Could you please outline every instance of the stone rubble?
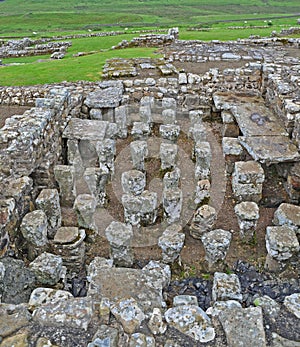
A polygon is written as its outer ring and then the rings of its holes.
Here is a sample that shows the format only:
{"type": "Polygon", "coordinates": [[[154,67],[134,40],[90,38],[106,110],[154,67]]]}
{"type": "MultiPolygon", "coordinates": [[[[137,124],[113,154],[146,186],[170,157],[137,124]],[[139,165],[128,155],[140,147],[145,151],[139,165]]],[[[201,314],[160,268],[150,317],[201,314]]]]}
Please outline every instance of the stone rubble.
{"type": "MultiPolygon", "coordinates": [[[[146,35],[128,42],[123,41],[116,48],[135,46],[161,46],[165,58],[113,59],[106,63],[103,82],[84,82],[28,87],[0,87],[0,105],[25,106],[32,109],[6,119],[0,135],[0,345],[72,347],[77,346],[159,346],[170,347],[199,345],[216,346],[295,346],[299,345],[299,254],[300,121],[298,39],[276,37],[220,42],[178,41],[178,28],[173,28],[165,35],[146,35]],[[267,247],[256,261],[259,267],[265,260],[265,270],[237,261],[236,265],[229,264],[237,245],[247,251],[267,247]],[[204,271],[198,279],[182,262],[192,242],[200,246],[194,260],[204,271]],[[268,188],[272,180],[275,198],[273,221],[264,224],[270,198],[268,188]],[[229,231],[221,220],[224,212],[236,217],[234,230],[229,231]],[[153,250],[156,261],[137,257],[140,246],[153,250]],[[220,173],[226,167],[224,197],[229,204],[222,206],[220,173]],[[219,155],[213,138],[217,135],[222,148],[219,155]],[[183,153],[187,147],[191,163],[189,167],[183,153]],[[123,151],[125,144],[128,148],[128,159],[123,151]],[[255,245],[265,238],[265,244],[255,245]],[[118,211],[123,215],[117,222],[118,211]]],[[[17,56],[22,50],[28,54],[49,50],[57,57],[62,57],[68,46],[67,42],[23,40],[7,43],[17,56]]]]}

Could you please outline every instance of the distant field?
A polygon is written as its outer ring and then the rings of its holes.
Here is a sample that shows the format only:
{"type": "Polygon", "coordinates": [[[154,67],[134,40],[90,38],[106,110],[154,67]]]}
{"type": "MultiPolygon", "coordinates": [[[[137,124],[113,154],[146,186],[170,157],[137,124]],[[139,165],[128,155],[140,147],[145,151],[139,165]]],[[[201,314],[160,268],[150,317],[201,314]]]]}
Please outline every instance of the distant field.
{"type": "Polygon", "coordinates": [[[47,0],[1,0],[0,5],[0,35],[17,34],[30,34],[34,31],[38,33],[60,31],[111,30],[111,28],[129,27],[159,27],[180,26],[213,25],[220,21],[238,21],[259,18],[270,18],[286,16],[300,16],[300,0],[294,0],[189,0],[113,0],[89,0],[83,1],[69,0],[59,1],[47,0]]]}
{"type": "Polygon", "coordinates": [[[60,61],[51,61],[49,56],[15,58],[11,59],[2,59],[4,64],[16,63],[18,66],[5,66],[0,68],[0,85],[25,85],[49,83],[65,81],[89,80],[93,81],[101,79],[103,65],[107,59],[114,57],[122,57],[126,58],[156,56],[154,48],[144,48],[120,50],[110,50],[111,46],[115,45],[124,39],[129,40],[138,35],[132,33],[132,30],[166,28],[178,26],[180,30],[180,39],[217,40],[234,40],[238,38],[246,38],[252,35],[269,36],[273,30],[279,31],[283,28],[296,25],[300,14],[300,0],[292,0],[281,1],[273,0],[137,0],[104,0],[100,1],[94,0],[79,1],[73,0],[56,1],[50,0],[0,0],[0,38],[16,38],[25,36],[35,38],[80,33],[97,32],[117,30],[126,31],[125,35],[109,37],[99,37],[79,39],[72,39],[72,45],[64,59],[60,61]],[[96,53],[82,57],[73,57],[74,53],[96,51],[96,53]],[[240,27],[239,31],[229,27],[240,27]]]}

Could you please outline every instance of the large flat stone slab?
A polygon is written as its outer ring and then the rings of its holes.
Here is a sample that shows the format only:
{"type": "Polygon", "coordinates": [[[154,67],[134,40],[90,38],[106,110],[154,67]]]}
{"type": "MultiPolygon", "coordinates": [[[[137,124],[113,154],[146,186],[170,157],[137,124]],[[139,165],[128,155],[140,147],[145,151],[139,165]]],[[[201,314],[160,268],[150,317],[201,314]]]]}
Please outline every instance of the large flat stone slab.
{"type": "Polygon", "coordinates": [[[109,122],[105,121],[92,120],[73,118],[69,122],[63,133],[63,138],[82,140],[100,141],[104,139],[109,122]]]}
{"type": "Polygon", "coordinates": [[[102,89],[99,90],[88,94],[86,99],[84,104],[90,108],[113,108],[119,106],[122,99],[123,90],[121,87],[117,86],[109,86],[109,87],[102,89]]]}
{"type": "Polygon", "coordinates": [[[300,156],[296,146],[290,141],[288,137],[284,136],[250,136],[252,137],[240,136],[239,140],[243,147],[247,150],[254,160],[264,163],[268,165],[276,163],[284,162],[288,162],[299,161],[300,156]]]}

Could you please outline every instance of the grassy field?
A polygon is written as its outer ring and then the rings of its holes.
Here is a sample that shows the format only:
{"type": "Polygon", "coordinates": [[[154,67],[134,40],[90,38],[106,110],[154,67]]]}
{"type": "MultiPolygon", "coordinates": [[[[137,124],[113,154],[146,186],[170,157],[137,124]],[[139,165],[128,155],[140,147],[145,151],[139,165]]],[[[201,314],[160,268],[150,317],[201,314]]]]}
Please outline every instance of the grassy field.
{"type": "Polygon", "coordinates": [[[269,36],[273,30],[279,31],[283,28],[296,25],[298,16],[300,19],[300,0],[288,0],[284,2],[275,0],[158,0],[104,0],[100,1],[94,0],[66,0],[62,2],[50,0],[46,1],[36,0],[0,0],[0,38],[39,37],[45,37],[70,34],[118,30],[127,31],[126,35],[77,39],[72,39],[72,45],[68,50],[66,57],[60,61],[51,61],[49,56],[14,58],[2,60],[5,65],[14,63],[19,65],[0,67],[0,85],[24,85],[83,80],[95,81],[101,78],[101,73],[105,60],[116,56],[125,58],[155,56],[155,49],[140,48],[114,51],[109,49],[124,39],[129,40],[138,35],[130,33],[134,30],[164,28],[175,26],[180,27],[180,39],[217,40],[234,40],[238,38],[246,38],[252,35],[269,36]],[[96,51],[96,53],[82,57],[72,57],[75,53],[96,51]],[[229,29],[233,26],[243,27],[239,30],[229,29]],[[205,31],[190,31],[194,27],[205,31]],[[259,30],[254,26],[266,26],[259,30]]]}

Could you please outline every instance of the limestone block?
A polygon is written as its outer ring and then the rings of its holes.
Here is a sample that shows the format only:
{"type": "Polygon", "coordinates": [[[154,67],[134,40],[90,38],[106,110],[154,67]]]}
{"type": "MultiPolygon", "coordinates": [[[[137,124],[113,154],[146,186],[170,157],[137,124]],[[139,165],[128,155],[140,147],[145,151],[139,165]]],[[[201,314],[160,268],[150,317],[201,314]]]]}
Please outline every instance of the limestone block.
{"type": "Polygon", "coordinates": [[[93,311],[93,304],[89,299],[85,298],[71,298],[67,300],[61,300],[57,302],[43,305],[36,309],[33,313],[33,320],[44,326],[55,327],[59,327],[63,326],[67,328],[81,329],[86,331],[92,319],[93,311]]]}
{"type": "Polygon", "coordinates": [[[98,155],[99,161],[99,165],[103,170],[107,169],[112,177],[113,173],[114,175],[114,160],[116,152],[116,144],[115,140],[111,139],[105,139],[102,141],[98,141],[96,145],[96,150],[98,155]]]}
{"type": "Polygon", "coordinates": [[[264,296],[256,298],[253,303],[257,307],[261,307],[265,315],[266,315],[271,318],[273,318],[277,317],[280,312],[281,308],[280,304],[278,303],[273,299],[266,295],[264,295],[264,296]]]}
{"type": "Polygon", "coordinates": [[[155,335],[164,334],[167,328],[167,326],[163,319],[161,311],[159,308],[154,308],[149,320],[148,325],[149,328],[151,332],[155,335]]]}
{"type": "Polygon", "coordinates": [[[202,180],[198,181],[196,186],[194,202],[196,205],[201,204],[204,200],[208,200],[210,197],[210,187],[211,189],[210,181],[206,179],[207,180],[202,180]]]}
{"type": "Polygon", "coordinates": [[[216,263],[221,262],[225,259],[229,248],[232,236],[231,232],[221,229],[216,229],[202,235],[201,240],[203,244],[205,251],[205,258],[209,265],[213,267],[216,263]]]}
{"type": "Polygon", "coordinates": [[[61,224],[61,211],[58,191],[55,189],[43,189],[38,196],[35,202],[36,208],[44,211],[47,217],[48,225],[48,237],[53,238],[57,230],[61,224]]]}
{"type": "Polygon", "coordinates": [[[176,99],[168,97],[164,97],[162,100],[162,108],[165,109],[171,109],[176,110],[176,108],[177,102],[176,104],[176,99]]]}
{"type": "Polygon", "coordinates": [[[67,300],[71,298],[73,298],[73,296],[70,292],[63,290],[58,290],[50,288],[38,287],[31,293],[28,305],[28,306],[32,312],[33,311],[37,308],[45,304],[54,303],[58,302],[61,300],[67,300]]]}
{"type": "Polygon", "coordinates": [[[82,175],[84,168],[84,164],[81,156],[78,139],[68,139],[67,144],[67,153],[68,165],[72,166],[74,168],[74,172],[76,176],[78,176],[82,175]]]}
{"type": "Polygon", "coordinates": [[[223,122],[222,132],[222,136],[225,137],[237,138],[239,135],[239,133],[240,131],[238,126],[234,119],[234,118],[231,112],[226,110],[223,110],[221,113],[222,122],[223,122]]]}
{"type": "Polygon", "coordinates": [[[173,263],[180,255],[180,253],[184,245],[185,236],[186,235],[180,231],[182,231],[182,227],[181,226],[176,224],[172,224],[164,231],[162,235],[159,239],[158,241],[158,245],[162,250],[162,259],[164,263],[173,263]]]}
{"type": "Polygon", "coordinates": [[[282,225],[287,225],[294,229],[294,230],[298,235],[300,232],[300,206],[295,205],[286,203],[282,203],[277,209],[274,214],[273,223],[274,224],[279,226],[282,225]]]}
{"type": "Polygon", "coordinates": [[[145,123],[150,125],[153,121],[151,111],[151,106],[149,105],[141,105],[139,109],[140,118],[141,122],[145,123]]]}
{"type": "Polygon", "coordinates": [[[152,336],[148,336],[141,333],[135,333],[131,335],[129,343],[129,347],[155,347],[155,340],[152,336]]]}
{"type": "Polygon", "coordinates": [[[172,124],[168,124],[166,125],[160,125],[159,131],[162,138],[168,140],[172,142],[176,142],[178,138],[180,131],[180,126],[172,124]]]}
{"type": "Polygon", "coordinates": [[[257,222],[259,218],[259,209],[258,205],[254,202],[241,202],[235,206],[234,210],[237,217],[240,230],[240,234],[241,238],[247,240],[245,241],[250,241],[253,237],[255,230],[256,230],[257,222]]]}
{"type": "Polygon", "coordinates": [[[134,141],[130,143],[130,147],[131,157],[133,165],[133,168],[137,170],[144,171],[145,167],[144,163],[145,159],[148,155],[148,149],[147,142],[145,141],[134,141]]]}
{"type": "Polygon", "coordinates": [[[179,73],[178,77],[178,81],[179,85],[186,84],[187,84],[187,74],[184,72],[180,72],[182,73],[179,73]]]}
{"type": "Polygon", "coordinates": [[[131,134],[135,140],[146,140],[151,131],[150,127],[148,123],[140,122],[134,122],[133,125],[131,132],[131,134]]]}
{"type": "Polygon", "coordinates": [[[98,206],[102,207],[106,205],[107,200],[106,189],[106,185],[109,179],[110,175],[110,173],[107,167],[103,166],[99,168],[87,168],[84,172],[83,176],[85,181],[86,182],[92,196],[96,199],[97,205],[98,206]]]}
{"type": "Polygon", "coordinates": [[[171,124],[175,124],[176,122],[176,111],[173,109],[164,109],[162,112],[162,116],[163,124],[166,125],[171,124]]]}
{"type": "Polygon", "coordinates": [[[64,206],[73,206],[76,194],[75,181],[75,171],[73,167],[72,166],[62,165],[56,165],[54,168],[54,172],[55,178],[58,183],[60,192],[60,197],[61,205],[64,206]]]}
{"type": "Polygon", "coordinates": [[[40,210],[36,210],[27,214],[23,219],[20,227],[23,237],[33,245],[37,247],[42,247],[46,245],[48,241],[47,235],[48,231],[48,224],[47,217],[44,211],[40,210]]]}
{"type": "Polygon", "coordinates": [[[197,238],[199,239],[204,233],[209,231],[212,229],[215,222],[217,216],[216,214],[216,210],[211,206],[207,205],[203,205],[196,210],[193,216],[192,223],[191,221],[190,233],[192,237],[197,238]]]}
{"type": "Polygon", "coordinates": [[[270,257],[275,259],[280,262],[283,262],[289,259],[295,254],[299,251],[299,243],[294,230],[288,226],[268,226],[266,229],[266,246],[268,253],[270,257]]]}
{"type": "Polygon", "coordinates": [[[201,124],[202,122],[203,115],[203,111],[201,110],[192,110],[190,111],[189,112],[189,119],[192,126],[196,125],[197,124],[201,124]]]}
{"type": "Polygon", "coordinates": [[[195,146],[194,150],[196,162],[195,167],[195,178],[199,180],[208,179],[210,178],[210,167],[212,155],[210,146],[209,142],[197,142],[195,146]]]}
{"type": "Polygon", "coordinates": [[[89,115],[90,113],[90,118],[93,120],[103,120],[103,115],[101,109],[100,109],[92,108],[94,109],[90,109],[89,115]]]}
{"type": "Polygon", "coordinates": [[[163,201],[164,217],[169,225],[180,220],[181,213],[182,207],[183,197],[181,189],[175,188],[171,189],[164,189],[163,194],[163,201]]]}
{"type": "Polygon", "coordinates": [[[121,105],[123,106],[116,107],[114,111],[115,113],[115,120],[117,127],[118,133],[118,137],[122,138],[126,138],[127,136],[127,124],[128,114],[128,110],[126,105],[121,105]]]}
{"type": "Polygon", "coordinates": [[[17,305],[2,303],[0,303],[0,337],[4,338],[13,334],[22,328],[27,327],[31,323],[32,319],[30,312],[27,309],[25,305],[17,305]]]}
{"type": "Polygon", "coordinates": [[[113,305],[111,311],[117,320],[121,323],[123,328],[125,332],[129,334],[133,334],[139,327],[142,322],[146,318],[145,315],[138,305],[138,303],[132,298],[128,298],[130,299],[122,300],[118,301],[117,303],[113,305]]]}
{"type": "Polygon", "coordinates": [[[220,314],[222,311],[234,308],[242,308],[242,306],[239,301],[233,300],[228,300],[224,301],[216,301],[214,302],[212,307],[208,308],[206,311],[207,314],[211,315],[213,319],[216,318],[218,318],[220,314]]]}
{"type": "Polygon", "coordinates": [[[198,301],[196,296],[188,295],[178,295],[174,297],[173,302],[173,307],[184,305],[193,305],[198,306],[198,301]]]}
{"type": "Polygon", "coordinates": [[[34,260],[34,261],[30,263],[30,267],[34,273],[39,283],[44,284],[54,285],[59,282],[63,275],[62,258],[53,254],[44,252],[34,260]]]}
{"type": "Polygon", "coordinates": [[[197,123],[190,127],[189,130],[189,136],[191,136],[195,143],[200,142],[206,142],[207,140],[207,131],[205,125],[201,123],[197,123]]]}
{"type": "Polygon", "coordinates": [[[219,316],[222,325],[225,332],[228,346],[235,347],[246,346],[267,347],[266,339],[263,322],[263,317],[261,307],[237,308],[228,309],[221,312],[219,316]]]}
{"type": "Polygon", "coordinates": [[[293,314],[299,319],[300,319],[300,293],[295,293],[291,295],[285,297],[284,302],[284,306],[293,314]]]}
{"type": "Polygon", "coordinates": [[[238,276],[234,274],[228,274],[219,272],[215,272],[214,276],[212,292],[212,297],[213,301],[218,301],[233,300],[242,301],[241,286],[238,276]]]}
{"type": "Polygon", "coordinates": [[[123,223],[113,221],[106,229],[105,232],[106,237],[110,245],[110,256],[113,261],[115,265],[126,267],[131,267],[133,263],[133,255],[131,246],[131,242],[133,237],[133,233],[131,225],[127,225],[123,223]]]}
{"type": "Polygon", "coordinates": [[[77,217],[77,219],[79,227],[85,228],[90,230],[97,231],[97,227],[95,221],[94,216],[97,204],[97,202],[95,198],[91,195],[87,194],[81,194],[76,197],[76,199],[74,203],[74,207],[77,217]]]}
{"type": "Polygon", "coordinates": [[[123,190],[125,194],[139,195],[143,192],[146,185],[146,177],[145,173],[142,172],[137,170],[129,170],[131,171],[124,172],[122,173],[121,180],[123,190]]]}
{"type": "Polygon", "coordinates": [[[226,161],[226,170],[228,174],[232,174],[232,173],[234,169],[234,164],[235,162],[243,160],[244,155],[244,151],[242,146],[237,138],[229,137],[223,137],[222,142],[223,153],[226,161]]]}
{"type": "Polygon", "coordinates": [[[116,329],[104,324],[102,324],[93,337],[92,342],[87,345],[87,347],[97,347],[101,346],[106,347],[106,346],[111,347],[118,347],[119,337],[119,331],[116,329]]]}
{"type": "Polygon", "coordinates": [[[175,167],[176,166],[178,151],[178,146],[175,144],[161,143],[160,148],[161,170],[170,169],[171,169],[175,167]]]}
{"type": "Polygon", "coordinates": [[[190,337],[199,342],[204,343],[214,340],[215,336],[215,331],[211,324],[210,320],[206,313],[199,307],[194,305],[179,305],[181,306],[174,307],[167,310],[165,314],[165,318],[168,324],[178,330],[182,333],[190,337]]]}
{"type": "Polygon", "coordinates": [[[179,188],[180,174],[180,170],[178,167],[174,167],[176,168],[172,171],[166,173],[163,178],[163,184],[165,189],[179,188]]]}

